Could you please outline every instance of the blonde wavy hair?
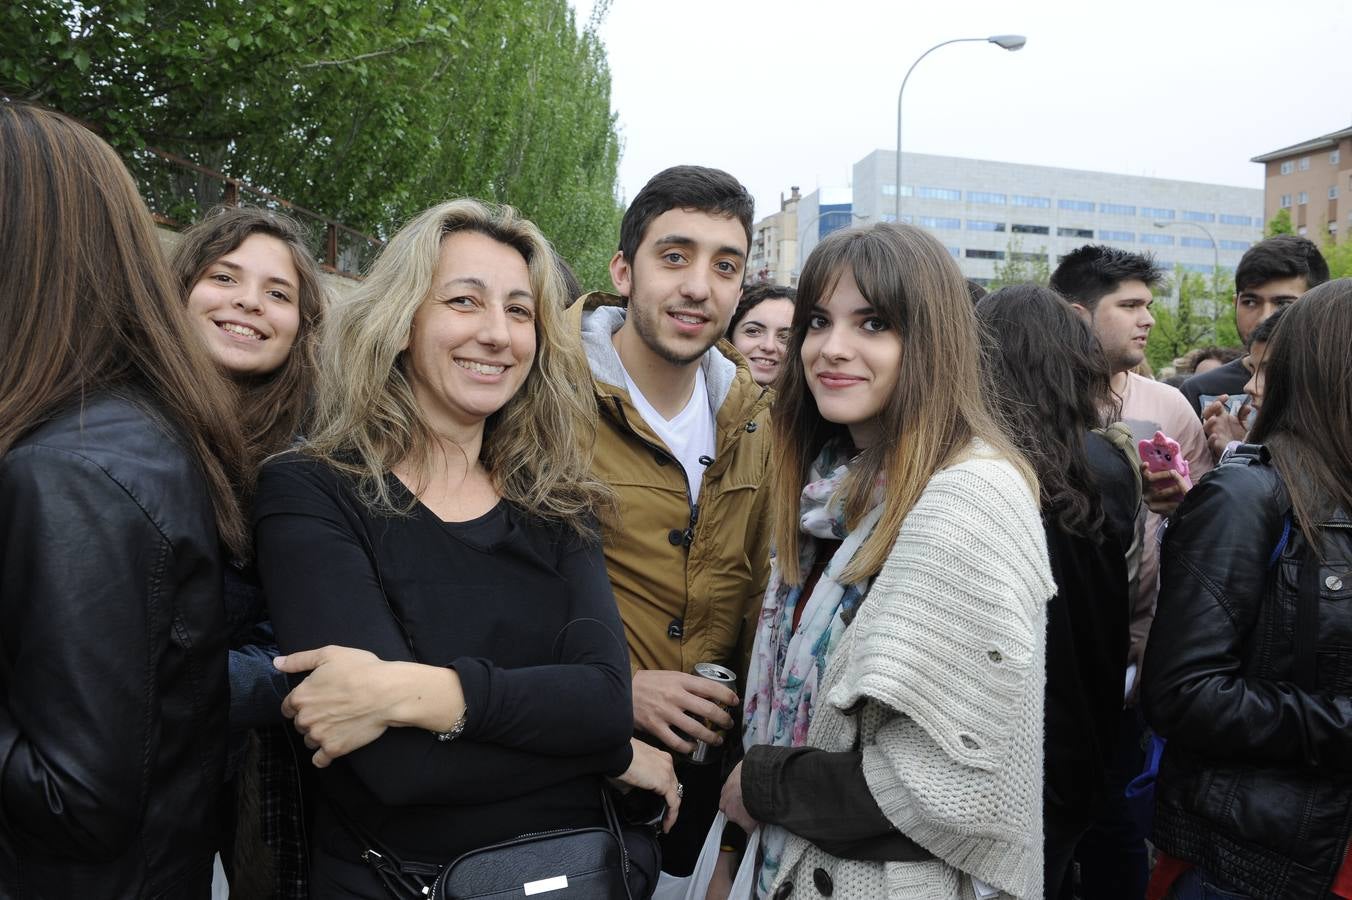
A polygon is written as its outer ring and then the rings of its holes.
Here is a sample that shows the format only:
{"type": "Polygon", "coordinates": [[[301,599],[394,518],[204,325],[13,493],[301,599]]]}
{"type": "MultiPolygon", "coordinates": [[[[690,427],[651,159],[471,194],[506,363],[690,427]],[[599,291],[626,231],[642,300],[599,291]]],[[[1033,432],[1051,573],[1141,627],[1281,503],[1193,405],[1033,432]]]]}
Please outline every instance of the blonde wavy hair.
{"type": "Polygon", "coordinates": [[[386,475],[400,463],[419,473],[427,472],[436,437],[417,403],[407,376],[404,352],[415,313],[430,294],[443,238],[466,230],[482,234],[519,251],[526,262],[535,303],[536,355],[525,382],[503,408],[487,418],[480,459],[502,497],[531,516],[566,525],[582,536],[594,537],[597,521],[608,521],[613,511],[613,493],[591,475],[591,449],[595,443],[597,413],[589,369],[579,336],[565,318],[566,290],[551,247],[538,228],[511,207],[458,198],[427,210],[412,219],[390,240],[359,287],[326,314],[320,345],[316,404],[304,452],[358,479],[359,495],[374,513],[407,514],[415,502],[398,503],[386,475]]]}

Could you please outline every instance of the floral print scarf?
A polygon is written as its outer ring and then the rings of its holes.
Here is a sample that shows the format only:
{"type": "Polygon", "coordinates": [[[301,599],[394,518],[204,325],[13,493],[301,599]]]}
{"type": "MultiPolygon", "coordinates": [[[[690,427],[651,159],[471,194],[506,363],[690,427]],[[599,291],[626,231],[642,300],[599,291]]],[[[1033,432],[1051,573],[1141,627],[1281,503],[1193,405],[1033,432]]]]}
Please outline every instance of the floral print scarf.
{"type": "MultiPolygon", "coordinates": [[[[837,491],[848,475],[847,445],[830,442],[812,464],[800,501],[799,586],[783,584],[778,560],[774,560],[758,625],[746,688],[744,745],[792,746],[805,745],[819,684],[831,654],[868,590],[869,580],[847,585],[836,580],[871,532],[882,512],[882,484],[875,485],[872,505],[854,531],[847,529],[844,520],[844,497],[837,491]],[[815,564],[819,538],[842,541],[807,598],[801,588],[815,564]],[[800,603],[805,604],[797,629],[793,627],[795,612],[800,603]]],[[[781,828],[769,824],[761,829],[762,862],[756,894],[764,897],[776,873],[788,833],[781,828]]]]}

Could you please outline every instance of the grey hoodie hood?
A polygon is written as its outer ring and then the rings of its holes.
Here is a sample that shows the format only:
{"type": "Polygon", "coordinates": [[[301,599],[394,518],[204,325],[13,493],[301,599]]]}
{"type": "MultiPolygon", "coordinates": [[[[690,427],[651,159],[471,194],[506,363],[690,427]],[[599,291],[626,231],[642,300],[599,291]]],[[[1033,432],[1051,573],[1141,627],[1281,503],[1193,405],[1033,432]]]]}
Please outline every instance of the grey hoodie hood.
{"type": "MultiPolygon", "coordinates": [[[[626,389],[625,371],[612,342],[612,335],[622,327],[626,319],[626,309],[615,306],[598,306],[582,315],[582,340],[593,377],[598,381],[622,390],[626,389]]],[[[721,408],[730,391],[736,376],[737,366],[716,345],[708,350],[701,359],[700,366],[704,376],[712,410],[721,408]]]]}

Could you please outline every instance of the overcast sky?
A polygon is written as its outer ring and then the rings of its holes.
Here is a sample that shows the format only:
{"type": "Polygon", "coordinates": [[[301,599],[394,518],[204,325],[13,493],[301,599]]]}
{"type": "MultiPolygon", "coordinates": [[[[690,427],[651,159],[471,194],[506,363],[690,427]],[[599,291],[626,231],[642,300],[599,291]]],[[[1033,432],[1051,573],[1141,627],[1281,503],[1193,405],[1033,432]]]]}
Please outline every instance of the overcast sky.
{"type": "MultiPolygon", "coordinates": [[[[600,31],[608,49],[623,152],[620,167],[621,191],[630,200],[652,174],[669,165],[695,162],[729,170],[757,197],[757,219],[777,209],[781,191],[848,186],[853,163],[874,149],[895,147],[897,91],[906,69],[924,50],[945,39],[1008,33],[1026,34],[1027,47],[1012,53],[982,42],[940,48],[918,65],[905,90],[902,147],[913,151],[1262,188],[1261,166],[1248,161],[1256,155],[1352,125],[1352,5],[1346,0],[1144,0],[885,2],[878,0],[684,0],[677,5],[641,0],[615,0],[600,31]]],[[[590,14],[594,0],[573,0],[582,21],[590,14]]]]}

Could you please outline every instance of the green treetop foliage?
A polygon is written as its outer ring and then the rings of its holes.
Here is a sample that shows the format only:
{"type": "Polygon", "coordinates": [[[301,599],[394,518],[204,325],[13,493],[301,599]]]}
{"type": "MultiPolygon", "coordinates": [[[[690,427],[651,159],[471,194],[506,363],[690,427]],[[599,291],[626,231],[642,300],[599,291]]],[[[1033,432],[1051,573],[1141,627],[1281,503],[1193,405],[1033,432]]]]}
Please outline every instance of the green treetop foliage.
{"type": "Polygon", "coordinates": [[[1267,224],[1265,230],[1265,237],[1271,237],[1281,234],[1293,234],[1294,230],[1289,209],[1281,208],[1267,224]]]}
{"type": "Polygon", "coordinates": [[[1209,282],[1202,273],[1186,271],[1181,265],[1176,266],[1170,282],[1158,286],[1154,292],[1157,299],[1151,310],[1156,321],[1147,340],[1146,355],[1152,369],[1158,372],[1191,350],[1206,346],[1236,346],[1240,343],[1234,317],[1233,283],[1230,275],[1223,270],[1216,270],[1209,282]],[[1178,301],[1172,309],[1161,299],[1171,294],[1174,284],[1178,284],[1178,301]]]}
{"type": "Polygon", "coordinates": [[[1018,284],[1033,283],[1043,286],[1048,286],[1051,272],[1047,246],[1040,246],[1036,252],[1024,252],[1021,238],[1015,237],[1009,240],[1003,261],[997,261],[994,266],[994,277],[986,287],[991,293],[1004,287],[1018,284]]]}
{"type": "Polygon", "coordinates": [[[19,0],[0,7],[0,91],[69,113],[95,126],[136,168],[149,164],[142,148],[152,146],[250,183],[362,231],[385,237],[414,213],[444,199],[465,195],[512,204],[539,225],[589,288],[608,284],[605,267],[617,241],[619,214],[615,185],[620,145],[610,107],[610,74],[597,27],[608,3],[581,29],[565,0],[113,0],[19,0]]]}
{"type": "Polygon", "coordinates": [[[1338,243],[1331,235],[1321,250],[1329,266],[1331,279],[1352,277],[1352,237],[1347,238],[1338,243]]]}

